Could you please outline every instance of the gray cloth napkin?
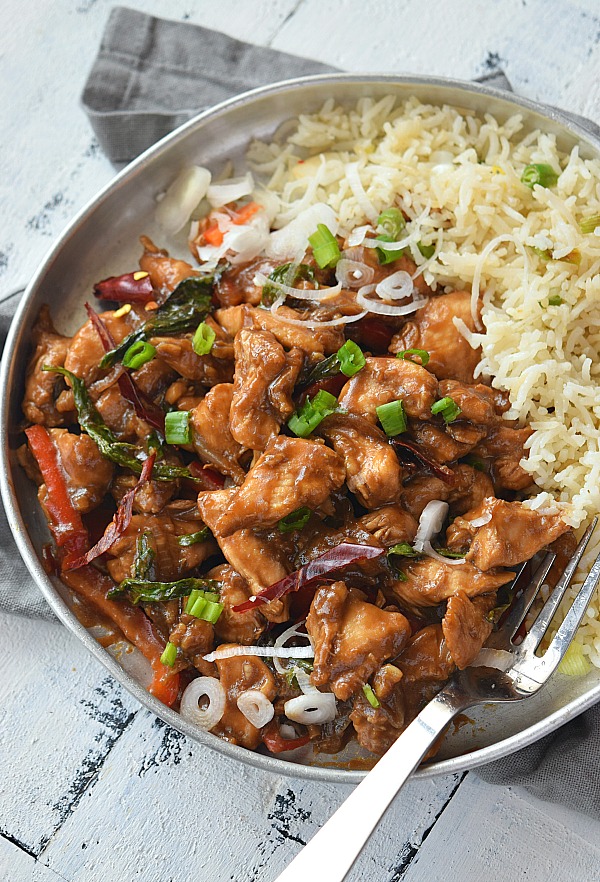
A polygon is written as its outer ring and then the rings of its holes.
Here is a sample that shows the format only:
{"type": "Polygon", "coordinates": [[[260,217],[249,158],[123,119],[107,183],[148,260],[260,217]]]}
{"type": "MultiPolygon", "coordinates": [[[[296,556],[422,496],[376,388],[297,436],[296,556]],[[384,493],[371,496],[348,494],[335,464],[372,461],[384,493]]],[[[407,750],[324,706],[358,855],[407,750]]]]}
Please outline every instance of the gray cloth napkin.
{"type": "MultiPolygon", "coordinates": [[[[250,45],[195,25],[163,20],[119,6],[111,12],[98,55],[84,89],[82,103],[106,156],[116,163],[131,160],[150,145],[201,110],[245,90],[296,76],[333,71],[329,66],[268,49],[250,45]]],[[[559,802],[600,818],[600,705],[525,750],[478,770],[479,776],[492,783],[524,786],[540,798],[559,802]]],[[[21,561],[2,512],[0,524],[0,561],[4,578],[0,580],[0,609],[47,618],[53,617],[21,561]]],[[[13,296],[0,303],[0,344],[4,338],[17,298],[13,296]]],[[[480,80],[500,88],[512,88],[503,73],[498,72],[480,80]]],[[[573,115],[578,122],[600,135],[600,127],[573,115]]]]}

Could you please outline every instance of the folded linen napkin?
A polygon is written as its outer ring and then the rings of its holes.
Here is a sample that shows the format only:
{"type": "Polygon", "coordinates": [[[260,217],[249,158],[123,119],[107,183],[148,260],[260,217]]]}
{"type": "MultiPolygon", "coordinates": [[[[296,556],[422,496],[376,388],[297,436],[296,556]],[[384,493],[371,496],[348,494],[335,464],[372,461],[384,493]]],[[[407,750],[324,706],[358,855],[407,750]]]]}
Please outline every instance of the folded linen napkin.
{"type": "MultiPolygon", "coordinates": [[[[98,55],[83,91],[82,102],[104,152],[115,164],[131,160],[150,145],[201,110],[245,90],[296,76],[333,71],[332,67],[265,48],[253,46],[195,25],[163,20],[119,6],[111,11],[98,55]]],[[[600,818],[600,704],[530,747],[477,771],[488,782],[506,785],[523,785],[540,798],[559,802],[600,818]]],[[[0,507],[0,609],[43,618],[54,618],[22,563],[0,507]]],[[[0,303],[0,346],[3,342],[18,298],[15,294],[0,303]]],[[[499,88],[512,88],[503,73],[499,72],[482,80],[499,88]]],[[[600,136],[600,126],[576,116],[578,122],[600,136]]]]}

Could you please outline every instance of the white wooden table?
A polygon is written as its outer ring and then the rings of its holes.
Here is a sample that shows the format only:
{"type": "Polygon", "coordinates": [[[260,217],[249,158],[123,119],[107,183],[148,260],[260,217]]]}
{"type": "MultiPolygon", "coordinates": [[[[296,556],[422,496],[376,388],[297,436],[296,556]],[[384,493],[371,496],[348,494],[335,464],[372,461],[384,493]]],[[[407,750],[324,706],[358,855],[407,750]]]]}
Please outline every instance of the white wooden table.
{"type": "MultiPolygon", "coordinates": [[[[61,625],[0,615],[0,882],[188,882],[247,882],[273,879],[348,793],[348,788],[279,778],[241,766],[191,742],[139,708],[61,625]]],[[[188,19],[248,40],[304,55],[353,71],[388,70],[472,78],[502,66],[519,93],[600,119],[600,5],[597,0],[447,0],[442,5],[413,0],[324,3],[320,0],[170,0],[129,0],[130,6],[176,19],[188,19]]],[[[0,296],[23,284],[69,218],[114,173],[94,139],[78,100],[110,8],[109,0],[2,0],[2,29],[0,35],[0,132],[0,296]]],[[[600,880],[600,822],[513,790],[493,787],[470,774],[411,783],[395,803],[351,877],[378,882],[482,882],[600,880]]]]}

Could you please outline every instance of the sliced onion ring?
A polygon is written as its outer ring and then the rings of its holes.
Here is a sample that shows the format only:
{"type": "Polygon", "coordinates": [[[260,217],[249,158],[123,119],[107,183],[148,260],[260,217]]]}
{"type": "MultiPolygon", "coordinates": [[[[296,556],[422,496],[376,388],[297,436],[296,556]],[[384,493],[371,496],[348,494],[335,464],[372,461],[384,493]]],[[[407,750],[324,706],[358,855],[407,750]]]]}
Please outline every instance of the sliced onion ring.
{"type": "Polygon", "coordinates": [[[439,500],[431,500],[424,508],[419,520],[418,528],[413,545],[416,550],[422,552],[426,541],[430,543],[432,538],[440,531],[447,514],[449,507],[447,502],[439,500]]]}
{"type": "Polygon", "coordinates": [[[315,301],[319,302],[325,300],[329,297],[333,297],[337,295],[341,292],[342,286],[341,282],[335,286],[317,289],[299,289],[268,278],[263,273],[257,273],[254,278],[254,283],[259,286],[269,285],[282,294],[298,299],[315,301]]]}
{"type": "Polygon", "coordinates": [[[470,526],[477,528],[481,527],[489,523],[492,517],[492,512],[488,512],[480,517],[469,521],[470,526]]]}
{"type": "Polygon", "coordinates": [[[303,647],[283,647],[279,648],[271,646],[259,646],[251,645],[249,646],[238,645],[232,646],[220,647],[204,657],[205,661],[213,662],[219,660],[240,656],[278,657],[297,658],[314,658],[314,650],[311,645],[303,647]]]}
{"type": "Polygon", "coordinates": [[[210,677],[199,677],[191,682],[186,688],[181,698],[180,713],[185,719],[205,730],[211,730],[221,719],[225,711],[226,699],[225,690],[218,678],[210,677]],[[199,699],[204,696],[209,700],[208,706],[202,709],[198,705],[199,699]]]}
{"type": "Polygon", "coordinates": [[[341,286],[348,288],[359,288],[372,282],[375,274],[375,272],[373,268],[361,262],[342,257],[338,262],[336,268],[336,276],[341,286]]]}
{"type": "Polygon", "coordinates": [[[254,186],[254,182],[252,174],[248,171],[243,177],[233,178],[212,184],[208,187],[207,194],[208,201],[213,207],[217,208],[239,199],[252,193],[254,186]]]}
{"type": "Polygon", "coordinates": [[[174,234],[180,231],[188,221],[194,210],[207,193],[211,179],[211,174],[208,169],[194,165],[183,170],[170,185],[155,211],[155,217],[160,226],[168,233],[174,234]]]}
{"type": "Polygon", "coordinates": [[[357,303],[370,313],[391,316],[400,316],[412,313],[424,306],[427,302],[427,298],[416,299],[407,304],[401,306],[389,304],[369,299],[366,295],[374,292],[376,286],[370,285],[366,285],[358,291],[356,297],[357,303]]]}
{"type": "Polygon", "coordinates": [[[333,693],[311,693],[307,695],[302,695],[287,701],[284,706],[284,713],[292,721],[306,725],[314,724],[319,725],[323,723],[332,721],[336,715],[336,700],[333,693]]]}
{"type": "Polygon", "coordinates": [[[405,299],[413,294],[414,287],[412,277],[405,271],[398,271],[381,280],[375,287],[375,292],[381,299],[396,300],[405,299]]]}
{"type": "Polygon", "coordinates": [[[274,715],[274,706],[264,693],[259,690],[247,690],[239,695],[237,701],[237,707],[249,722],[254,726],[259,729],[271,721],[274,715]]]}
{"type": "MultiPolygon", "coordinates": [[[[310,643],[310,638],[308,634],[299,630],[304,624],[306,620],[305,619],[294,624],[281,633],[275,641],[274,646],[277,649],[284,648],[287,641],[295,637],[299,638],[303,638],[310,643]]],[[[273,657],[273,664],[278,673],[282,674],[286,673],[287,668],[281,665],[276,654],[273,657]]],[[[283,654],[280,655],[284,658],[283,654]]]]}
{"type": "Polygon", "coordinates": [[[288,324],[313,329],[342,325],[352,323],[358,321],[363,318],[368,314],[368,309],[354,315],[347,315],[328,321],[321,321],[314,319],[309,319],[303,320],[290,318],[287,316],[278,315],[278,310],[283,301],[278,299],[273,305],[270,310],[273,316],[279,320],[288,324]]]}

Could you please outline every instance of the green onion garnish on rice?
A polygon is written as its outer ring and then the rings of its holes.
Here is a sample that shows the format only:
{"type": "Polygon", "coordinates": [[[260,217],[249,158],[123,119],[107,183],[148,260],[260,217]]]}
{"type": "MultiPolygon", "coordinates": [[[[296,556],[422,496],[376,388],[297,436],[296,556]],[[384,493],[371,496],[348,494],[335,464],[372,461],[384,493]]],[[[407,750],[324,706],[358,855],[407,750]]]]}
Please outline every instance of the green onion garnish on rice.
{"type": "Polygon", "coordinates": [[[526,166],[522,173],[521,182],[532,189],[536,184],[547,188],[553,186],[558,181],[558,175],[550,165],[543,163],[534,163],[526,166]]]}

